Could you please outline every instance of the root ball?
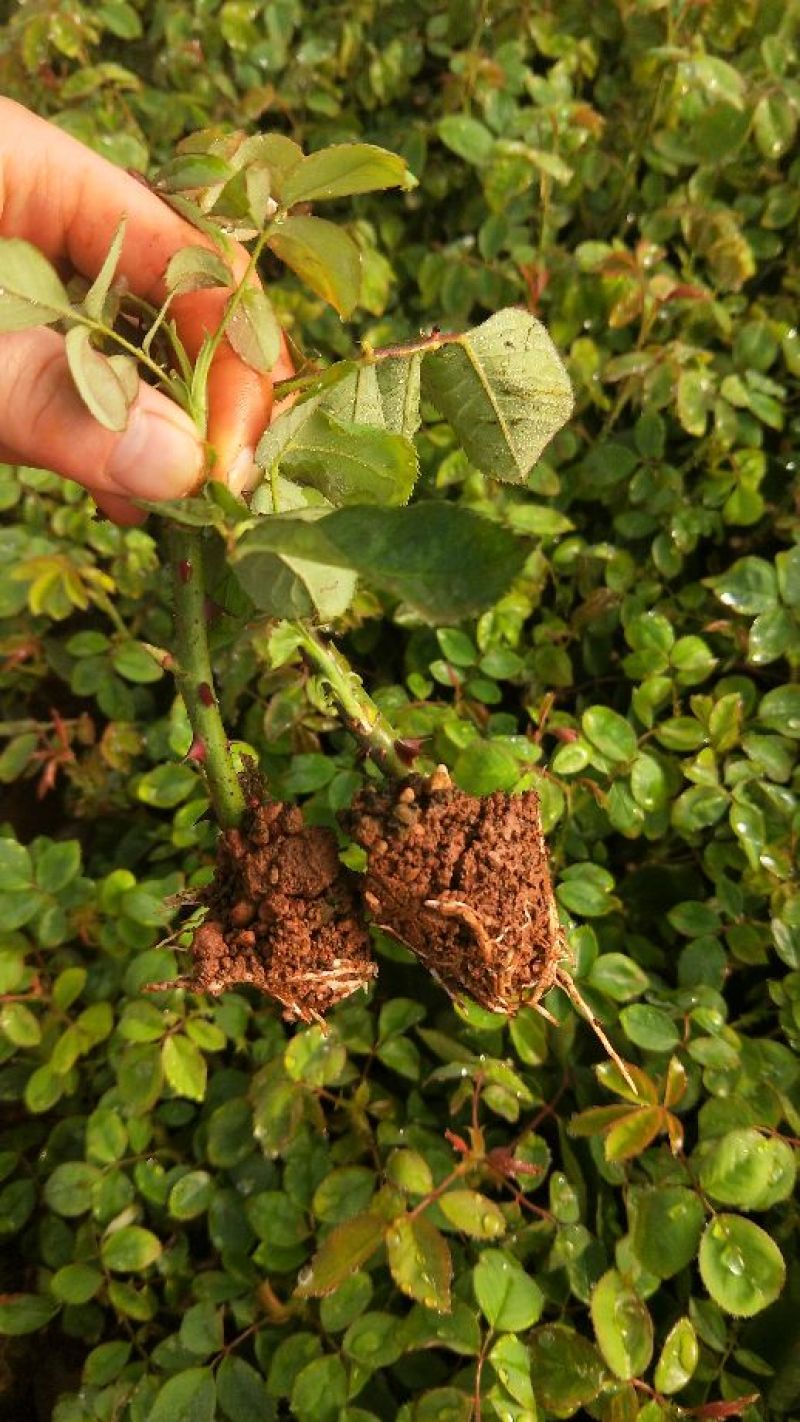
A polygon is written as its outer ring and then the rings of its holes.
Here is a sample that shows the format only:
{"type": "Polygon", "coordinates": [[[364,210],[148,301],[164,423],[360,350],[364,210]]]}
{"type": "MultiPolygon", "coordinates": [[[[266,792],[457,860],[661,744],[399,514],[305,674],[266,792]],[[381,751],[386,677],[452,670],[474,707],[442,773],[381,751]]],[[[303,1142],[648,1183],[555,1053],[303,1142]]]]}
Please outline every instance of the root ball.
{"type": "Polygon", "coordinates": [[[348,830],[368,854],[368,870],[362,885],[365,905],[377,924],[413,951],[453,997],[466,994],[489,1010],[512,1014],[526,1003],[535,1003],[554,983],[562,943],[536,795],[533,790],[513,797],[500,792],[479,799],[454,788],[443,766],[430,777],[413,776],[402,782],[367,788],[356,798],[348,819],[348,830]]]}

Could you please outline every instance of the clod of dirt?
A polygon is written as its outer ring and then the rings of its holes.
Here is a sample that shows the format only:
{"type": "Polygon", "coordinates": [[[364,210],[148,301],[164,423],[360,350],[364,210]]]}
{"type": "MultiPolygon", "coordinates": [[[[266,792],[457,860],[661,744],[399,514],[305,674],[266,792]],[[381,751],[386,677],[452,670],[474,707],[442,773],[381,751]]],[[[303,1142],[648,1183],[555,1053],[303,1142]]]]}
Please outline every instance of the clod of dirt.
{"type": "Polygon", "coordinates": [[[196,932],[192,945],[194,971],[188,984],[193,990],[216,995],[235,984],[251,984],[282,1003],[287,1020],[319,1021],[339,1001],[368,984],[377,971],[370,957],[368,934],[346,870],[339,861],[335,835],[325,827],[305,825],[299,808],[250,796],[249,813],[241,828],[224,831],[218,841],[215,878],[202,895],[210,913],[196,932]]]}
{"type": "Polygon", "coordinates": [[[540,821],[538,797],[531,791],[513,797],[500,792],[479,799],[454,788],[444,766],[429,777],[419,776],[360,792],[347,819],[348,830],[368,854],[368,867],[363,887],[365,905],[377,925],[412,950],[454,998],[466,994],[489,1010],[512,1014],[526,1003],[534,1003],[553,985],[563,948],[540,821]]]}

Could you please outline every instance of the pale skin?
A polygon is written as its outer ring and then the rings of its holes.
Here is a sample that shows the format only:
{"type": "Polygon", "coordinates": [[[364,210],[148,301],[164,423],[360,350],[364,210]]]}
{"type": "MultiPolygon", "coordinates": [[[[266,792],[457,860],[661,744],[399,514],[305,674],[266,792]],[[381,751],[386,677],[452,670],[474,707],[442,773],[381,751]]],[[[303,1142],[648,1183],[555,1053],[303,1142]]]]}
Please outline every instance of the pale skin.
{"type": "MultiPolygon", "coordinates": [[[[95,421],[78,397],[65,359],[62,336],[48,327],[0,334],[0,461],[46,468],[86,486],[103,512],[120,524],[138,523],[143,516],[133,500],[181,497],[196,488],[209,468],[209,446],[213,453],[213,474],[239,493],[252,477],[254,448],[273,411],[273,383],[293,374],[285,349],[271,375],[259,375],[241,361],[224,339],[221,343],[208,376],[209,424],[206,446],[188,415],[160,391],[142,383],[125,432],[114,434],[95,421]]],[[[128,221],[118,273],[130,291],[158,306],[164,298],[163,273],[175,250],[208,242],[143,184],[52,125],[8,99],[0,98],[0,237],[18,237],[34,243],[66,276],[77,272],[90,279],[97,274],[123,213],[128,221]]],[[[171,309],[186,350],[194,358],[205,335],[219,325],[228,292],[215,288],[176,298],[171,309]]],[[[238,244],[232,267],[239,277],[247,265],[247,254],[238,244]]]]}

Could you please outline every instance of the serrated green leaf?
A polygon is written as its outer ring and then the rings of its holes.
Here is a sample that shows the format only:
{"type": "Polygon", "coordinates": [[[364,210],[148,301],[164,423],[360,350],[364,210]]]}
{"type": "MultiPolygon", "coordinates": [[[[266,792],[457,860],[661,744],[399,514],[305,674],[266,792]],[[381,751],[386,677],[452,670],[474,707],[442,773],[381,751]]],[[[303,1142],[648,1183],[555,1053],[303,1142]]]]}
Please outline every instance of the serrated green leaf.
{"type": "Polygon", "coordinates": [[[241,293],[238,304],[226,328],[227,340],[246,365],[263,374],[268,374],[274,367],[281,353],[281,329],[271,303],[263,290],[248,287],[241,293]]]}
{"type": "Polygon", "coordinates": [[[283,184],[281,197],[283,205],[290,207],[300,202],[315,202],[395,187],[414,187],[416,183],[401,157],[375,145],[360,143],[335,144],[305,157],[293,167],[283,184]]]}
{"type": "Polygon", "coordinates": [[[357,305],[361,281],[361,255],[358,247],[345,231],[328,221],[314,217],[299,216],[287,218],[268,242],[270,249],[314,292],[331,305],[344,318],[350,316],[357,305]]]}
{"type": "Polygon", "coordinates": [[[300,1297],[323,1297],[333,1292],[341,1282],[367,1262],[383,1242],[388,1223],[377,1213],[366,1212],[335,1227],[326,1236],[314,1257],[308,1270],[304,1270],[295,1292],[300,1297]]]}
{"type": "Polygon", "coordinates": [[[449,1313],[451,1308],[451,1296],[452,1260],[449,1248],[442,1235],[424,1215],[399,1217],[390,1227],[386,1236],[387,1255],[390,1271],[397,1286],[406,1294],[438,1312],[449,1313]]]}
{"type": "Polygon", "coordinates": [[[568,419],[574,406],[571,387],[565,368],[545,328],[531,314],[509,307],[464,335],[450,338],[440,349],[426,354],[422,366],[422,392],[451,424],[469,459],[482,471],[512,483],[523,482],[552,438],[568,419]]]}
{"type": "Polygon", "coordinates": [[[350,568],[376,587],[410,603],[429,619],[452,623],[491,604],[505,590],[524,561],[524,552],[513,536],[468,509],[438,502],[416,504],[409,509],[350,508],[311,518],[281,516],[264,521],[243,535],[233,556],[236,575],[258,607],[266,581],[258,560],[263,553],[277,552],[288,558],[302,558],[332,567],[350,568]]]}

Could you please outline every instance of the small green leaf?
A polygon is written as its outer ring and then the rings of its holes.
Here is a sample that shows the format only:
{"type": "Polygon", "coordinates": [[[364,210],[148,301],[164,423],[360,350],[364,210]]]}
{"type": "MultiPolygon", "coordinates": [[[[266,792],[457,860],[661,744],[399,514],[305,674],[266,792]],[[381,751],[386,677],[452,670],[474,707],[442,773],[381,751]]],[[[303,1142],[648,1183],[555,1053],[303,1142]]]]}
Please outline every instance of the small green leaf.
{"type": "MultiPolygon", "coordinates": [[[[9,838],[0,838],[0,891],[5,894],[15,891],[33,887],[34,876],[30,855],[26,847],[9,838]]],[[[3,927],[8,928],[7,920],[3,917],[3,927]]]]}
{"type": "Polygon", "coordinates": [[[214,1378],[209,1368],[190,1368],[176,1374],[164,1382],[147,1417],[147,1422],[214,1422],[216,1407],[216,1391],[214,1378]]]}
{"type": "Polygon", "coordinates": [[[791,1196],[795,1186],[797,1170],[794,1152],[789,1144],[778,1137],[765,1137],[752,1127],[731,1130],[714,1142],[710,1149],[700,1160],[699,1177],[704,1190],[716,1201],[744,1209],[764,1210],[791,1196]]]}
{"type": "Polygon", "coordinates": [[[681,1035],[675,1021],[664,1009],[654,1007],[648,1004],[635,1004],[623,1009],[620,1014],[620,1021],[627,1038],[645,1051],[668,1052],[673,1050],[679,1043],[681,1035]]]}
{"type": "Polygon", "coordinates": [[[234,1355],[227,1355],[222,1361],[216,1373],[216,1387],[217,1405],[228,1422],[258,1422],[261,1418],[267,1419],[272,1415],[270,1400],[266,1393],[264,1381],[254,1367],[244,1359],[234,1355]]]}
{"type": "Polygon", "coordinates": [[[502,1332],[522,1332],[536,1323],[544,1305],[544,1297],[539,1286],[513,1256],[501,1250],[483,1251],[473,1271],[473,1286],[479,1307],[492,1327],[502,1332]]]}
{"type": "Polygon", "coordinates": [[[56,1213],[65,1217],[74,1217],[87,1212],[91,1207],[93,1190],[100,1177],[100,1172],[96,1166],[82,1161],[70,1161],[57,1165],[50,1174],[45,1184],[44,1195],[47,1205],[56,1213]]]}
{"type": "Polygon", "coordinates": [[[637,1194],[633,1233],[633,1245],[636,1256],[647,1270],[659,1278],[670,1278],[688,1265],[696,1254],[705,1216],[702,1203],[694,1191],[682,1186],[663,1186],[637,1194]]]}
{"type": "Polygon", "coordinates": [[[779,1248],[766,1232],[752,1222],[734,1214],[719,1214],[707,1224],[700,1244],[699,1259],[700,1274],[711,1297],[726,1312],[739,1317],[750,1317],[768,1307],[779,1295],[786,1279],[786,1266],[779,1248]]]}
{"type": "Polygon", "coordinates": [[[469,1189],[455,1189],[445,1193],[439,1201],[439,1205],[447,1220],[458,1230],[476,1239],[494,1239],[505,1233],[506,1221],[498,1205],[476,1191],[469,1189]]]}
{"type": "Polygon", "coordinates": [[[573,404],[571,386],[565,368],[545,328],[531,314],[509,307],[460,337],[450,338],[441,348],[425,355],[422,368],[422,391],[453,428],[467,456],[478,469],[512,483],[523,483],[548,443],[569,418],[573,404]]]}
{"type": "Polygon", "coordinates": [[[438,1312],[450,1313],[451,1304],[450,1288],[452,1273],[452,1260],[449,1248],[441,1233],[422,1215],[415,1218],[409,1216],[401,1217],[390,1226],[386,1239],[389,1268],[396,1284],[406,1294],[438,1312]]]}
{"type": "Polygon", "coordinates": [[[120,221],[108,252],[96,277],[84,300],[84,308],[88,316],[95,321],[102,321],[105,303],[119,262],[124,241],[127,220],[124,215],[120,221]]]}
{"type": "Polygon", "coordinates": [[[80,1305],[90,1301],[103,1285],[104,1277],[100,1270],[82,1262],[67,1265],[56,1271],[51,1280],[50,1287],[55,1297],[61,1302],[80,1305]]]}
{"type": "Polygon", "coordinates": [[[699,1360],[699,1347],[694,1327],[689,1317],[682,1317],[675,1323],[667,1336],[655,1370],[654,1382],[656,1388],[660,1393],[670,1395],[679,1391],[691,1380],[699,1360]]]}
{"type": "Polygon", "coordinates": [[[218,254],[200,246],[193,246],[180,249],[174,253],[167,266],[164,279],[166,290],[178,295],[204,288],[227,288],[233,285],[234,279],[229,267],[218,254]]]}
{"type": "Polygon", "coordinates": [[[514,755],[502,745],[476,738],[458,756],[454,768],[454,779],[460,789],[471,795],[482,796],[497,791],[509,791],[520,778],[522,767],[514,755]]]}
{"type": "Polygon", "coordinates": [[[596,1349],[586,1338],[563,1324],[554,1323],[536,1330],[530,1340],[531,1369],[535,1394],[539,1403],[558,1417],[568,1417],[590,1403],[599,1395],[605,1379],[605,1370],[596,1349]]]}
{"type": "Polygon", "coordinates": [[[128,417],[129,403],[127,394],[122,382],[107,357],[92,348],[88,330],[82,326],[75,326],[66,334],[65,349],[69,368],[79,394],[93,417],[104,427],[116,432],[125,429],[128,417]]]}
{"type": "Polygon", "coordinates": [[[593,1290],[590,1306],[591,1316],[598,1345],[606,1362],[616,1376],[623,1380],[642,1376],[649,1364],[653,1349],[653,1325],[649,1312],[637,1293],[626,1284],[617,1270],[611,1269],[604,1275],[593,1290]]]}
{"type": "Polygon", "coordinates": [[[531,1362],[529,1350],[523,1341],[513,1336],[506,1335],[497,1340],[490,1352],[489,1357],[502,1384],[515,1400],[528,1409],[535,1409],[535,1402],[531,1378],[531,1362]]]}
{"type": "Polygon", "coordinates": [[[20,1293],[21,1294],[4,1295],[0,1301],[0,1335],[9,1336],[18,1336],[39,1331],[45,1328],[58,1310],[59,1304],[53,1299],[40,1295],[20,1293]]]}
{"type": "Polygon", "coordinates": [[[378,1214],[368,1212],[359,1215],[337,1226],[326,1235],[309,1268],[302,1271],[295,1294],[299,1297],[322,1297],[331,1293],[351,1274],[369,1260],[383,1242],[388,1223],[378,1214]]]}
{"type": "Polygon", "coordinates": [[[382,359],[375,367],[386,429],[412,440],[419,427],[421,419],[420,404],[422,353],[415,352],[408,355],[382,359]]]}
{"type": "Polygon", "coordinates": [[[396,1315],[372,1310],[363,1314],[350,1325],[343,1339],[342,1353],[368,1371],[391,1366],[404,1350],[404,1341],[396,1315]]]}
{"type": "Polygon", "coordinates": [[[112,664],[120,676],[136,684],[151,684],[163,678],[163,670],[154,657],[143,644],[133,639],[127,639],[114,646],[111,656],[112,664]]]}
{"type": "Polygon", "coordinates": [[[0,238],[0,331],[12,331],[50,323],[71,312],[69,297],[59,277],[49,262],[33,245],[19,238],[0,238]]]}
{"type": "Polygon", "coordinates": [[[617,1120],[607,1134],[605,1141],[605,1156],[608,1161],[620,1161],[630,1159],[640,1154],[650,1145],[664,1125],[664,1113],[661,1107],[647,1106],[629,1113],[617,1120]]]}
{"type": "Polygon", "coordinates": [[[464,114],[450,114],[439,120],[437,128],[440,139],[447,147],[459,157],[480,166],[488,161],[494,147],[494,137],[488,128],[476,119],[464,114]]]}
{"type": "Polygon", "coordinates": [[[101,1245],[101,1258],[105,1267],[116,1272],[142,1272],[157,1260],[163,1251],[159,1238],[149,1230],[139,1226],[129,1225],[121,1228],[106,1236],[101,1245]]]}
{"type": "Polygon", "coordinates": [[[626,719],[609,708],[601,705],[596,705],[589,708],[583,715],[581,723],[584,735],[601,753],[614,762],[630,762],[637,753],[637,738],[635,730],[626,719]]]}
{"type": "Polygon", "coordinates": [[[301,202],[315,202],[395,187],[411,188],[417,185],[403,159],[397,155],[375,145],[359,143],[345,143],[332,145],[305,157],[293,168],[283,184],[281,198],[283,205],[289,207],[301,202]]]}
{"type": "Polygon", "coordinates": [[[186,1220],[195,1218],[207,1210],[214,1193],[214,1182],[212,1176],[204,1170],[193,1170],[182,1176],[175,1184],[170,1192],[168,1203],[169,1212],[175,1219],[186,1220]]]}
{"type": "Polygon", "coordinates": [[[358,302],[361,280],[361,255],[358,247],[345,231],[328,221],[314,217],[298,216],[287,218],[269,240],[268,245],[278,258],[293,270],[307,286],[329,304],[344,318],[350,316],[358,302]]]}
{"type": "Polygon", "coordinates": [[[329,1354],[307,1364],[296,1377],[291,1395],[291,1416],[302,1422],[338,1422],[347,1399],[347,1374],[340,1357],[329,1354]]]}
{"type": "Polygon", "coordinates": [[[262,374],[268,374],[276,364],[281,351],[281,330],[271,302],[262,289],[247,287],[241,293],[238,304],[226,328],[226,337],[233,349],[248,366],[262,374]]]}
{"type": "Polygon", "coordinates": [[[433,1178],[429,1164],[419,1152],[412,1150],[394,1150],[386,1162],[386,1178],[400,1189],[414,1195],[426,1195],[433,1187],[433,1178]]]}
{"type": "Polygon", "coordinates": [[[155,175],[154,185],[157,189],[167,193],[179,193],[213,187],[226,182],[234,173],[229,164],[219,156],[208,153],[184,153],[168,161],[155,175]]]}
{"type": "Polygon", "coordinates": [[[201,1101],[205,1098],[207,1071],[206,1060],[194,1043],[184,1036],[170,1036],[165,1039],[162,1048],[162,1061],[165,1078],[176,1094],[195,1101],[201,1101]]]}

